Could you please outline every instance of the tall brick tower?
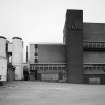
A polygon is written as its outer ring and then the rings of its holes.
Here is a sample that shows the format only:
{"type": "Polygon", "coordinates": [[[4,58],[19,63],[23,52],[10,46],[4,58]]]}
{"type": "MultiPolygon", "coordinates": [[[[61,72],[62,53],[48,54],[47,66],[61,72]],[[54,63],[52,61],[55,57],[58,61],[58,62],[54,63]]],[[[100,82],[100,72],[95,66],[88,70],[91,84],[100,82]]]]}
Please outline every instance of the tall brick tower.
{"type": "Polygon", "coordinates": [[[72,83],[82,83],[83,79],[82,81],[83,77],[82,78],[83,74],[83,44],[82,46],[83,42],[82,43],[83,39],[83,11],[81,10],[67,10],[66,15],[66,19],[64,29],[64,42],[66,45],[66,52],[67,68],[67,82],[72,83]]]}

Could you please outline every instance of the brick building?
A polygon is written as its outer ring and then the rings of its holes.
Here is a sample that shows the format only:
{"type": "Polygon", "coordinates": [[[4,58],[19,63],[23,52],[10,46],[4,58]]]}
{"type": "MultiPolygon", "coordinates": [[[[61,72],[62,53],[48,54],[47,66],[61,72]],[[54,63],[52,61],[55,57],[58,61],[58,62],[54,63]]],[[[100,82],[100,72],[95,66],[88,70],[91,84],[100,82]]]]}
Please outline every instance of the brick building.
{"type": "Polygon", "coordinates": [[[66,15],[66,19],[64,27],[64,36],[63,38],[64,40],[62,44],[30,44],[30,61],[29,59],[30,67],[30,80],[50,81],[64,82],[73,83],[88,83],[105,84],[105,23],[91,23],[83,22],[83,11],[81,10],[67,10],[66,15]]]}

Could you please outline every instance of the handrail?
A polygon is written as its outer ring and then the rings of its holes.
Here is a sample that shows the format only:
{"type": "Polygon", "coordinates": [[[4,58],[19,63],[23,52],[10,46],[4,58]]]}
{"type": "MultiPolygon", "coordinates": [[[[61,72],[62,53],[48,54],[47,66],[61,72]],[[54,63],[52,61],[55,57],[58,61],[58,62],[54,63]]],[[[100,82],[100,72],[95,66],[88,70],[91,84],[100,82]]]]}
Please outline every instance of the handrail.
{"type": "Polygon", "coordinates": [[[83,66],[85,70],[93,70],[91,69],[98,70],[105,70],[105,64],[84,64],[83,66]]]}
{"type": "Polygon", "coordinates": [[[105,42],[103,41],[96,41],[98,42],[92,41],[84,41],[83,44],[84,48],[105,48],[105,42]]]}

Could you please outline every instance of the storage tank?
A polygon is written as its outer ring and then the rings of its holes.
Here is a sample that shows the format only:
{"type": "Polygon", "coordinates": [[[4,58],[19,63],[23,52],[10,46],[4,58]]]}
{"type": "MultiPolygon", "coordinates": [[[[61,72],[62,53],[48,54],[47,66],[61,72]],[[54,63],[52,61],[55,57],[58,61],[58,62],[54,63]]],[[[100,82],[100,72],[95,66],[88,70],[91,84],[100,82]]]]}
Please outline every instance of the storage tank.
{"type": "Polygon", "coordinates": [[[5,82],[3,81],[7,81],[7,59],[6,54],[7,50],[6,47],[6,43],[7,41],[5,37],[1,36],[0,37],[0,81],[5,82]]]}
{"type": "Polygon", "coordinates": [[[16,37],[11,38],[13,39],[13,43],[12,41],[13,45],[12,52],[12,62],[13,66],[15,66],[16,67],[15,72],[15,80],[22,80],[23,78],[23,69],[22,65],[23,61],[23,43],[22,38],[16,37]]]}

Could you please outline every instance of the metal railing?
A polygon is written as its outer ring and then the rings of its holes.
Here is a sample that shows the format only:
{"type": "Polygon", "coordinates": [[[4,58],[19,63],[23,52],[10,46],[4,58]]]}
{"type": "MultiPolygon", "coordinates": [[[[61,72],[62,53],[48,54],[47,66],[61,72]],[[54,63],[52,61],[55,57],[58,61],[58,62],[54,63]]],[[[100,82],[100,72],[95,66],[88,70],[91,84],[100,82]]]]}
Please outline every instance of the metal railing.
{"type": "Polygon", "coordinates": [[[30,70],[35,71],[33,70],[44,71],[62,71],[63,70],[64,71],[66,67],[66,64],[30,64],[30,70]]]}
{"type": "Polygon", "coordinates": [[[105,42],[100,42],[102,41],[98,42],[90,41],[85,41],[83,42],[83,46],[85,49],[88,48],[86,49],[91,48],[91,49],[94,48],[92,49],[96,48],[101,49],[105,49],[105,42]]]}
{"type": "Polygon", "coordinates": [[[84,64],[83,66],[85,70],[104,70],[105,72],[105,64],[84,64]]]}

